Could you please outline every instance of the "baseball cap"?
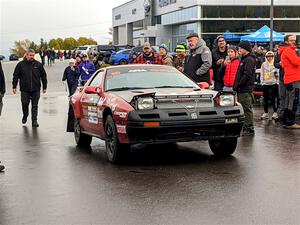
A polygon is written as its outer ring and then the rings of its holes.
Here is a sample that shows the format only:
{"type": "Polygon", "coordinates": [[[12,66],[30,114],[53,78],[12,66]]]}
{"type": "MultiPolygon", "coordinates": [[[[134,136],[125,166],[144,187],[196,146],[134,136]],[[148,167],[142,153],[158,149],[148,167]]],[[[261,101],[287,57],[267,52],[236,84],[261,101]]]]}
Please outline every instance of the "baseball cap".
{"type": "Polygon", "coordinates": [[[149,48],[150,50],[151,46],[149,42],[145,42],[143,46],[143,49],[148,48],[149,48]]]}

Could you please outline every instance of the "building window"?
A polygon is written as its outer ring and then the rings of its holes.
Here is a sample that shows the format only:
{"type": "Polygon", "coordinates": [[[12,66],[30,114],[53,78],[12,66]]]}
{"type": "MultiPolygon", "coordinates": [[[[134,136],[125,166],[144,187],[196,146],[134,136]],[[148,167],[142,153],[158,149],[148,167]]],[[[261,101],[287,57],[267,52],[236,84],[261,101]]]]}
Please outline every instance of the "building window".
{"type": "Polygon", "coordinates": [[[267,6],[204,6],[202,7],[203,11],[203,17],[206,18],[258,18],[269,18],[269,7],[267,6]]]}
{"type": "Polygon", "coordinates": [[[132,14],[135,15],[137,11],[136,8],[134,9],[132,9],[132,14]]]}
{"type": "Polygon", "coordinates": [[[161,18],[161,24],[164,25],[168,25],[183,22],[188,22],[188,21],[197,19],[199,17],[198,14],[198,7],[190,7],[192,8],[188,8],[177,11],[162,15],[161,18]]]}
{"type": "Polygon", "coordinates": [[[172,42],[172,46],[174,47],[178,44],[182,42],[186,42],[186,38],[188,34],[198,32],[198,24],[196,23],[192,23],[188,24],[176,25],[172,26],[172,35],[173,33],[172,42]]]}
{"type": "Polygon", "coordinates": [[[115,16],[115,20],[120,20],[121,18],[121,14],[119,14],[115,16]]]}
{"type": "Polygon", "coordinates": [[[155,24],[161,24],[161,16],[156,16],[155,19],[155,24]]]}
{"type": "MultiPolygon", "coordinates": [[[[264,25],[269,25],[269,21],[247,21],[247,23],[244,22],[246,21],[233,21],[219,20],[217,21],[203,21],[203,31],[201,31],[205,34],[209,33],[218,34],[224,33],[226,29],[229,29],[231,32],[243,34],[249,33],[255,31],[260,28],[264,25]]],[[[295,21],[287,20],[275,20],[274,23],[274,30],[278,32],[300,32],[300,20],[293,20],[295,21]]]]}
{"type": "MultiPolygon", "coordinates": [[[[203,18],[269,18],[270,16],[270,7],[268,6],[204,6],[202,7],[203,13],[203,18]]],[[[274,18],[299,18],[300,16],[299,11],[300,13],[300,6],[275,6],[274,9],[274,18]]]]}
{"type": "Polygon", "coordinates": [[[274,17],[277,18],[299,18],[300,16],[300,6],[275,6],[274,9],[274,17]]]}

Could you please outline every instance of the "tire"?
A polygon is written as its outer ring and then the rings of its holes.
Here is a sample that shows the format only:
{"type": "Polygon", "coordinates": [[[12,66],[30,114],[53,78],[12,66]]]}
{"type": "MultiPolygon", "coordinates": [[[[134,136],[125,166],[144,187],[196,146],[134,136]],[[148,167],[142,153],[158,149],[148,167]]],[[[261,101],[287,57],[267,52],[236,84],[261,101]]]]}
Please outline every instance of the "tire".
{"type": "Polygon", "coordinates": [[[119,62],[119,65],[123,65],[128,64],[126,60],[125,59],[121,59],[119,62]]]}
{"type": "Polygon", "coordinates": [[[90,146],[90,145],[92,141],[92,136],[82,133],[82,129],[80,123],[81,122],[77,119],[75,119],[74,124],[74,133],[75,141],[77,145],[78,146],[82,147],[86,147],[90,146]]]}
{"type": "Polygon", "coordinates": [[[237,145],[237,138],[225,138],[223,139],[219,139],[209,140],[209,145],[212,152],[217,156],[229,156],[234,153],[235,150],[237,145]]]}
{"type": "Polygon", "coordinates": [[[130,149],[130,145],[128,144],[123,144],[119,143],[116,126],[111,115],[108,115],[106,119],[105,126],[105,141],[106,151],[108,159],[111,163],[118,164],[123,162],[125,158],[129,155],[130,149]]]}

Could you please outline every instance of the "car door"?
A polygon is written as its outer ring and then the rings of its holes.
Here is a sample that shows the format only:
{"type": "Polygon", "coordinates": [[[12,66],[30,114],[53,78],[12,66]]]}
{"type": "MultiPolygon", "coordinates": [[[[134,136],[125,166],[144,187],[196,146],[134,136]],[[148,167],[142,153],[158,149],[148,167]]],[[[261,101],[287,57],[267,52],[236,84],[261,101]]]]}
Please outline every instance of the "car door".
{"type": "Polygon", "coordinates": [[[84,89],[84,92],[81,98],[82,114],[83,116],[81,124],[85,130],[86,132],[91,133],[97,136],[99,136],[98,132],[99,130],[100,129],[96,127],[99,125],[99,115],[97,105],[99,101],[101,98],[101,86],[100,86],[102,82],[104,71],[105,70],[99,70],[101,71],[97,71],[93,78],[89,83],[84,89]],[[99,92],[90,93],[85,90],[89,89],[86,87],[95,87],[96,91],[98,87],[99,92]]]}

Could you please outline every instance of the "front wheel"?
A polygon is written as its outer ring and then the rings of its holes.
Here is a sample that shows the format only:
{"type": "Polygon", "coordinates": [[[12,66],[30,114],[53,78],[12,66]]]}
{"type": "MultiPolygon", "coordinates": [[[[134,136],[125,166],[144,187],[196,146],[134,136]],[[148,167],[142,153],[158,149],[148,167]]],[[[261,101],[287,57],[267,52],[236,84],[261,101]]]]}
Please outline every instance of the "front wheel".
{"type": "Polygon", "coordinates": [[[231,155],[235,151],[237,144],[237,138],[224,138],[220,139],[213,139],[208,141],[211,151],[217,156],[227,156],[231,155]]]}
{"type": "Polygon", "coordinates": [[[74,134],[75,140],[77,145],[81,147],[85,147],[90,146],[92,140],[92,136],[82,133],[82,129],[80,123],[81,122],[77,119],[75,119],[74,124],[74,134]]]}
{"type": "Polygon", "coordinates": [[[128,64],[126,60],[125,59],[121,59],[119,63],[121,65],[123,65],[128,64]]]}
{"type": "Polygon", "coordinates": [[[123,144],[119,143],[117,132],[117,130],[114,122],[112,116],[108,115],[106,119],[105,126],[105,141],[107,156],[109,161],[113,163],[121,163],[126,157],[129,154],[130,150],[130,145],[128,144],[123,144]]]}

